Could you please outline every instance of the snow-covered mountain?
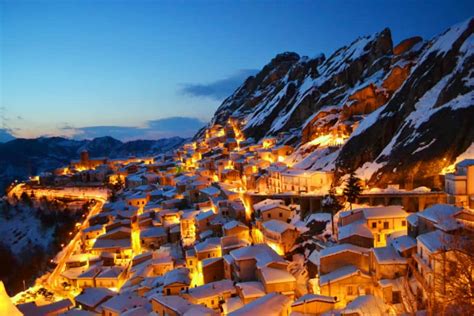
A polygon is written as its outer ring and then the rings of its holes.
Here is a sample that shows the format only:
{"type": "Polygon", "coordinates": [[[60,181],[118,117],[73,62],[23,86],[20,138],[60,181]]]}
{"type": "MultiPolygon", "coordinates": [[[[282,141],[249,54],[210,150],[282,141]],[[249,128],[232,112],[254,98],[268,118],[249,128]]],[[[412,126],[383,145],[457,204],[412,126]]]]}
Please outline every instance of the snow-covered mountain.
{"type": "Polygon", "coordinates": [[[122,142],[111,137],[102,137],[89,140],[74,140],[57,137],[43,137],[34,139],[15,139],[5,143],[0,143],[0,192],[7,185],[16,179],[23,179],[29,176],[37,174],[41,172],[51,170],[68,164],[70,160],[78,158],[81,151],[85,149],[88,150],[91,157],[100,157],[107,156],[113,158],[120,157],[151,155],[162,153],[176,148],[187,140],[179,137],[166,138],[157,140],[139,140],[126,142],[122,142]]]}
{"type": "Polygon", "coordinates": [[[390,29],[385,29],[375,34],[358,38],[350,44],[339,49],[328,57],[321,55],[311,58],[288,52],[276,56],[256,75],[248,78],[238,89],[221,104],[209,124],[223,124],[230,116],[240,118],[245,122],[244,135],[258,139],[267,136],[279,136],[286,142],[298,146],[295,154],[289,159],[292,165],[306,169],[330,169],[341,175],[353,170],[373,184],[381,186],[391,183],[397,183],[408,188],[421,185],[440,186],[440,172],[470,147],[474,140],[474,18],[451,27],[429,41],[416,36],[393,45],[390,29]],[[332,146],[323,146],[322,138],[329,136],[337,142],[332,146]]]}

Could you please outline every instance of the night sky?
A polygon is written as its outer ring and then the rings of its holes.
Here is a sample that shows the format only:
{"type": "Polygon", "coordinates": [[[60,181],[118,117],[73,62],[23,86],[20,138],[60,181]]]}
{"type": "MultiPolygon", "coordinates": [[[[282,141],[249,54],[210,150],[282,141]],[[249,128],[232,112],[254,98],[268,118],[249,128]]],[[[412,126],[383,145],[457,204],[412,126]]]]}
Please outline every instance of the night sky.
{"type": "Polygon", "coordinates": [[[2,112],[5,131],[18,137],[35,137],[45,135],[60,135],[81,138],[109,135],[122,139],[153,138],[176,135],[190,136],[210,118],[222,100],[232,92],[246,77],[255,73],[279,52],[292,51],[312,57],[322,52],[327,55],[361,35],[369,35],[389,26],[395,43],[414,34],[429,39],[452,25],[468,18],[474,11],[474,1],[234,1],[64,1],[12,1],[0,1],[0,63],[0,90],[2,112]]]}

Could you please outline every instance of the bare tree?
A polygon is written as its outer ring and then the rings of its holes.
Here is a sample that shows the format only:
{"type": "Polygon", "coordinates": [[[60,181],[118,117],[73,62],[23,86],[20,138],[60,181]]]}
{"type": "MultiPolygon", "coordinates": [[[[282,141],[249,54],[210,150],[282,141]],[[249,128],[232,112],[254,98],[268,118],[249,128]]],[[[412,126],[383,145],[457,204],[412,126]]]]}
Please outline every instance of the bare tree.
{"type": "Polygon", "coordinates": [[[432,269],[433,269],[431,286],[432,288],[428,296],[428,309],[431,314],[452,315],[474,315],[474,240],[472,234],[465,231],[461,234],[449,235],[444,242],[446,247],[433,255],[432,269]]]}

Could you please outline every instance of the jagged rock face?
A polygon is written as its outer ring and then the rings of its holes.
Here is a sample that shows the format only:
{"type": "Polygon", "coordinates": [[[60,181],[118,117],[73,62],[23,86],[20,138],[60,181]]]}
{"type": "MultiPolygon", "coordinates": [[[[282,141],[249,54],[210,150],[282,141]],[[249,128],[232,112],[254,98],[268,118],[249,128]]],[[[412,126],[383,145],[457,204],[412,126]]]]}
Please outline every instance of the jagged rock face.
{"type": "Polygon", "coordinates": [[[296,53],[286,53],[276,56],[257,76],[248,78],[244,84],[230,97],[224,101],[217,111],[211,123],[223,124],[230,115],[245,119],[247,123],[244,128],[244,133],[257,139],[267,135],[274,135],[292,128],[300,128],[309,117],[324,106],[330,104],[337,104],[349,98],[348,91],[380,70],[385,71],[390,64],[392,45],[390,30],[386,29],[381,32],[372,36],[361,37],[349,45],[338,50],[327,59],[323,55],[310,59],[306,57],[300,58],[296,53]]]}
{"type": "Polygon", "coordinates": [[[338,169],[340,173],[359,168],[368,162],[374,162],[377,166],[369,181],[378,186],[388,183],[399,183],[408,188],[424,184],[442,188],[438,175],[441,169],[450,163],[470,146],[474,139],[474,96],[473,92],[474,82],[474,34],[474,19],[462,24],[455,26],[429,43],[424,50],[417,64],[398,92],[393,96],[384,109],[376,117],[373,124],[358,135],[350,139],[342,149],[337,162],[338,169]]]}
{"type": "Polygon", "coordinates": [[[267,136],[297,130],[292,136],[292,141],[301,146],[301,152],[296,151],[293,162],[298,167],[309,169],[331,169],[341,175],[353,170],[374,185],[383,186],[389,183],[397,183],[407,187],[422,185],[441,187],[438,175],[442,168],[448,165],[474,141],[473,63],[473,18],[452,28],[430,41],[424,41],[419,37],[409,38],[393,47],[390,31],[386,29],[371,36],[360,37],[349,45],[341,48],[327,58],[322,55],[312,59],[292,53],[279,54],[255,76],[248,78],[242,86],[220,106],[211,122],[223,124],[231,116],[239,117],[245,121],[243,130],[246,136],[258,139],[267,136]],[[304,144],[324,134],[338,134],[348,138],[347,142],[335,152],[318,149],[325,157],[307,151],[315,144],[304,144]],[[298,159],[306,161],[298,165],[298,159]]]}

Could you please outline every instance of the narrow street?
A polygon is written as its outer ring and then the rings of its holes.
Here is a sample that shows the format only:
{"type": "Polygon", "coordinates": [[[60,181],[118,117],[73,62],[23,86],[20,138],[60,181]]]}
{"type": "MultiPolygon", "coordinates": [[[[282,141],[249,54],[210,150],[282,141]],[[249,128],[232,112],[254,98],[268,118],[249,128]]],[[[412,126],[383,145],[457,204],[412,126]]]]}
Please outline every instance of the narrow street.
{"type": "Polygon", "coordinates": [[[63,295],[64,290],[62,290],[60,282],[59,283],[61,273],[64,269],[66,263],[70,256],[71,256],[78,245],[79,241],[80,241],[81,231],[89,226],[88,222],[90,218],[96,215],[101,211],[105,201],[102,197],[98,197],[95,199],[97,202],[92,208],[87,217],[86,217],[77,231],[74,237],[56,259],[57,265],[53,271],[44,282],[45,286],[49,285],[49,288],[55,292],[61,292],[57,294],[63,295]]]}

